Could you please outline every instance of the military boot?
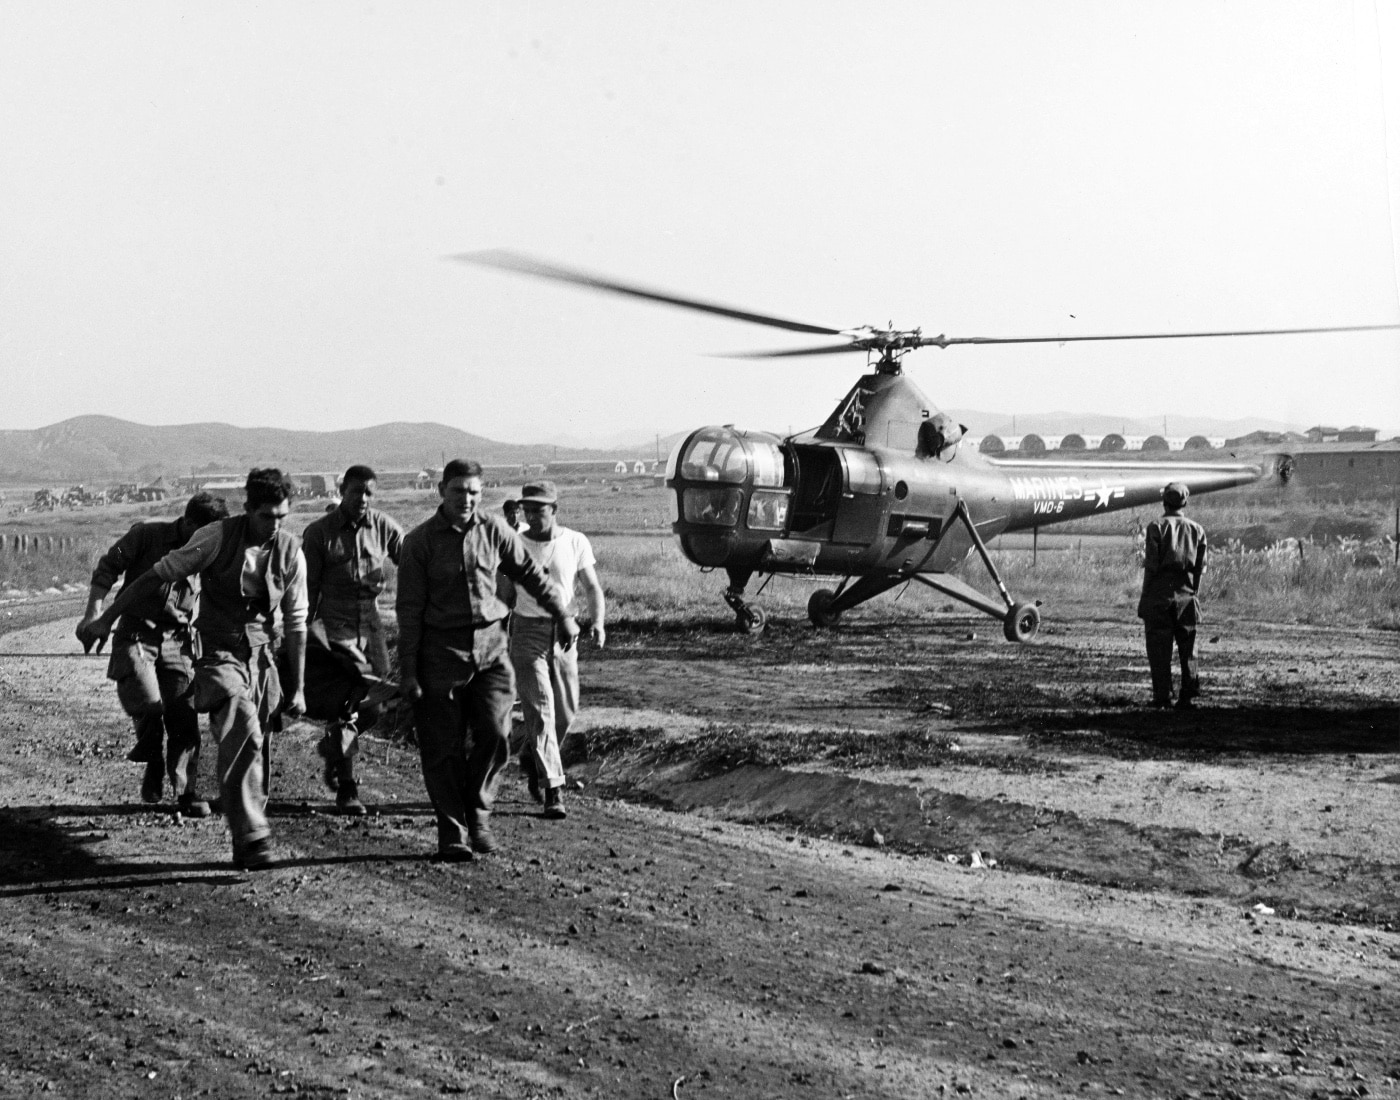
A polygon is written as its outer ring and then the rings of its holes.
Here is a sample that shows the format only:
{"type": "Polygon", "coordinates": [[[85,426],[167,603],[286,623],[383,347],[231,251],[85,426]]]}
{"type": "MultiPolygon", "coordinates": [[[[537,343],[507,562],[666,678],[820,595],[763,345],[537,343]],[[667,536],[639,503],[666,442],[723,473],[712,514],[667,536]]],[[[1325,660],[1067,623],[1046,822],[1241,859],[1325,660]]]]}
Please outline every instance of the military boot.
{"type": "Polygon", "coordinates": [[[338,741],[332,741],[331,732],[326,732],[316,744],[316,751],[323,761],[322,781],[329,791],[336,791],[339,783],[338,775],[339,759],[338,741]]]}
{"type": "Polygon", "coordinates": [[[146,763],[141,788],[141,800],[148,804],[158,803],[162,800],[164,785],[164,763],[158,759],[146,763]]]}
{"type": "Polygon", "coordinates": [[[365,816],[368,810],[358,797],[358,786],[347,760],[339,770],[336,803],[336,813],[345,816],[365,816]]]}

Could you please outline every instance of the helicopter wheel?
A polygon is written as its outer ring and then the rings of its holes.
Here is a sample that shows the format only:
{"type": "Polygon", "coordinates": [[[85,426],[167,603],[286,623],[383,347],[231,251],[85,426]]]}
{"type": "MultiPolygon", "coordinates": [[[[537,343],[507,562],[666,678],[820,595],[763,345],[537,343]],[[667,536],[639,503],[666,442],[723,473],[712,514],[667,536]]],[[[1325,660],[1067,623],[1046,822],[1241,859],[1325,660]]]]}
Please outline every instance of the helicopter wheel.
{"type": "Polygon", "coordinates": [[[736,627],[743,634],[750,635],[762,633],[766,628],[768,617],[766,612],[761,606],[748,604],[736,613],[736,627]]]}
{"type": "Polygon", "coordinates": [[[1029,641],[1037,634],[1040,623],[1040,615],[1037,606],[1033,603],[1020,603],[1014,605],[1008,612],[1004,622],[1004,635],[1008,641],[1024,643],[1029,641]]]}
{"type": "Polygon", "coordinates": [[[829,589],[821,589],[812,593],[808,605],[808,613],[810,621],[817,627],[828,629],[835,627],[839,624],[842,614],[839,610],[834,612],[829,608],[836,597],[836,593],[829,589]]]}

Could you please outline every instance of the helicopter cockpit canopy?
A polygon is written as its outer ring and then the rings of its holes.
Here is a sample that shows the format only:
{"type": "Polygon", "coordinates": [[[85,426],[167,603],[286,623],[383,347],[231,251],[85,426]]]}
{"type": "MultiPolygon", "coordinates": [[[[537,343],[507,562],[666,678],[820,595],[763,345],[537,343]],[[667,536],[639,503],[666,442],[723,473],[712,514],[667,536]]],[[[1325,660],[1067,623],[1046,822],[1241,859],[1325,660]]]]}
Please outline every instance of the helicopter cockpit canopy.
{"type": "Polygon", "coordinates": [[[666,473],[668,483],[684,485],[680,492],[680,517],[690,523],[729,527],[737,525],[745,507],[745,489],[749,487],[781,487],[784,483],[784,458],[778,437],[767,433],[741,431],[729,426],[709,426],[695,432],[671,453],[666,473]]]}
{"type": "Polygon", "coordinates": [[[721,427],[711,426],[696,431],[684,445],[673,452],[667,473],[668,480],[679,476],[682,480],[739,484],[750,481],[757,486],[781,485],[783,481],[783,458],[778,439],[766,433],[740,431],[728,426],[721,427]]]}

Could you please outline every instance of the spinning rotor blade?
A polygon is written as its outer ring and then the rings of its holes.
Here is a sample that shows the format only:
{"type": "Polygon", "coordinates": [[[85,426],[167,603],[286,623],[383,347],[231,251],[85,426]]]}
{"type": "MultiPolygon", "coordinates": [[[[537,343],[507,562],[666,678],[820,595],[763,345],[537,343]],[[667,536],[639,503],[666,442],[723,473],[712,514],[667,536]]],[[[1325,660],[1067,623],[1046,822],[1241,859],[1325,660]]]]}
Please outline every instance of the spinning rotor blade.
{"type": "Polygon", "coordinates": [[[743,359],[762,359],[825,355],[846,351],[901,350],[930,346],[1018,344],[1121,341],[1276,335],[1395,330],[1400,328],[1400,324],[1376,324],[1372,325],[1334,326],[1280,329],[1215,331],[1143,334],[1081,335],[1024,337],[949,337],[944,335],[925,337],[906,332],[872,333],[846,332],[852,342],[844,345],[830,345],[812,348],[776,351],[727,353],[724,357],[743,359]]]}
{"type": "Polygon", "coordinates": [[[760,359],[814,356],[865,351],[868,350],[855,342],[802,349],[755,352],[716,353],[714,357],[740,359],[760,359]]]}
{"type": "Polygon", "coordinates": [[[1332,326],[1280,329],[1113,335],[1078,335],[1000,338],[996,337],[921,337],[918,345],[944,347],[956,345],[1091,342],[1274,335],[1393,330],[1400,329],[1400,324],[1375,324],[1371,325],[1332,326]]]}
{"type": "Polygon", "coordinates": [[[475,252],[455,254],[450,259],[553,280],[585,287],[796,332],[825,335],[840,335],[843,330],[793,321],[675,295],[613,280],[586,272],[545,263],[524,255],[504,250],[487,250],[475,252]]]}

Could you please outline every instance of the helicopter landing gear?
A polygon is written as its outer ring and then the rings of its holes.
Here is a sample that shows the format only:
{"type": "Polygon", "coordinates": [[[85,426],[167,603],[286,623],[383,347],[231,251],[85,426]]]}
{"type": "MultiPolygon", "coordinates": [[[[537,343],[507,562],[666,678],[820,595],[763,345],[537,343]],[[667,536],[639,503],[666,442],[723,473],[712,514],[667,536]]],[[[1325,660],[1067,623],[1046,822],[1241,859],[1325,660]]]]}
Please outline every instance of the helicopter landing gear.
{"type": "Polygon", "coordinates": [[[1034,603],[1016,603],[1008,610],[1003,621],[1004,635],[1008,641],[1023,643],[1028,642],[1037,634],[1040,623],[1040,616],[1038,608],[1034,603]]]}
{"type": "MultiPolygon", "coordinates": [[[[767,612],[758,604],[748,602],[744,597],[746,587],[753,574],[752,570],[730,569],[728,573],[730,585],[722,594],[724,601],[734,611],[736,628],[740,633],[751,635],[763,632],[768,622],[767,612]]],[[[766,583],[759,590],[760,594],[766,583]]]]}
{"type": "Polygon", "coordinates": [[[960,578],[943,573],[925,574],[912,574],[908,578],[962,602],[1002,622],[1005,639],[1023,644],[1030,641],[1037,635],[1040,623],[1039,602],[1015,602],[1009,594],[980,534],[973,523],[965,501],[960,500],[954,512],[954,518],[963,523],[974,546],[997,588],[1001,598],[1000,603],[985,596],[960,578]]]}
{"type": "Polygon", "coordinates": [[[818,628],[829,629],[836,628],[845,612],[904,582],[908,578],[896,573],[871,574],[860,577],[851,583],[843,582],[837,590],[822,589],[814,592],[809,599],[808,608],[809,620],[818,628]]]}
{"type": "Polygon", "coordinates": [[[743,589],[731,587],[723,592],[724,601],[735,611],[736,627],[742,634],[760,634],[766,627],[768,619],[767,613],[760,605],[748,603],[743,597],[743,589]]]}
{"type": "Polygon", "coordinates": [[[767,612],[759,605],[753,604],[747,606],[745,610],[736,615],[736,625],[741,633],[752,635],[761,633],[766,629],[768,618],[767,612]]]}
{"type": "Polygon", "coordinates": [[[807,609],[810,621],[817,627],[828,629],[836,627],[839,623],[842,616],[841,610],[832,610],[832,605],[837,597],[837,592],[829,589],[821,589],[813,592],[809,600],[807,609]]]}

